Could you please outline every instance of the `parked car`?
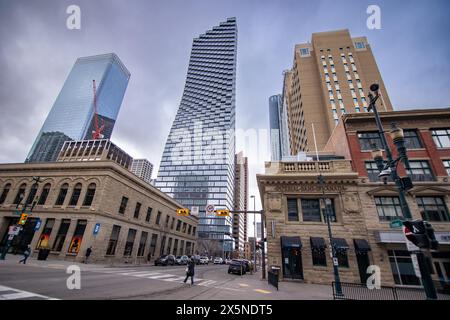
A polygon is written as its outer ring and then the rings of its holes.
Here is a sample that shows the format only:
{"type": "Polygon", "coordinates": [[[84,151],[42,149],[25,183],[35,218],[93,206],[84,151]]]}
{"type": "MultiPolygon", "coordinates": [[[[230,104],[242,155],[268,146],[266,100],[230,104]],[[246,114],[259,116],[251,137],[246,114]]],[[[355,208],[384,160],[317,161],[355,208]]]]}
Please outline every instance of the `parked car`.
{"type": "Polygon", "coordinates": [[[225,264],[229,265],[231,263],[232,259],[225,259],[225,264]]]}
{"type": "Polygon", "coordinates": [[[253,270],[253,262],[249,260],[245,259],[242,259],[242,261],[243,261],[246,268],[246,272],[251,272],[249,271],[253,270]]]}
{"type": "Polygon", "coordinates": [[[246,271],[246,266],[244,260],[240,259],[234,259],[230,261],[228,269],[228,273],[230,274],[230,273],[242,275],[246,274],[247,270],[246,271]]]}
{"type": "Polygon", "coordinates": [[[176,259],[176,264],[179,265],[187,265],[188,259],[189,258],[185,255],[181,256],[177,256],[176,259]]]}
{"type": "Polygon", "coordinates": [[[216,264],[222,264],[223,263],[223,259],[221,257],[217,257],[215,258],[213,263],[216,264]]]}
{"type": "Polygon", "coordinates": [[[160,265],[166,266],[169,265],[175,265],[176,261],[176,259],[174,255],[163,255],[159,257],[154,261],[154,264],[155,266],[160,265]]]}
{"type": "Polygon", "coordinates": [[[193,259],[194,263],[197,265],[199,265],[201,263],[200,260],[200,256],[198,255],[193,255],[188,258],[193,259]]]}
{"type": "Polygon", "coordinates": [[[208,265],[209,263],[209,261],[208,257],[204,256],[201,256],[200,259],[200,264],[206,264],[208,265]]]}

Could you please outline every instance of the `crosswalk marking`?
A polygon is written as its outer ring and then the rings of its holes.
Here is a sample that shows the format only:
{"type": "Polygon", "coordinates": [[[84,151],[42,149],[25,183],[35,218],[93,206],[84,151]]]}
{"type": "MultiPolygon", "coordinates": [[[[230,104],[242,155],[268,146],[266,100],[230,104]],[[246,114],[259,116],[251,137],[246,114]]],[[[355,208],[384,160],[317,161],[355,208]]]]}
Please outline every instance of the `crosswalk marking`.
{"type": "Polygon", "coordinates": [[[150,276],[147,278],[155,279],[170,278],[174,276],[175,275],[167,274],[161,274],[163,275],[158,275],[150,276]]]}
{"type": "Polygon", "coordinates": [[[208,286],[213,284],[217,282],[213,280],[206,280],[202,282],[197,285],[204,286],[208,286]]]}
{"type": "Polygon", "coordinates": [[[57,300],[57,299],[30,292],[12,288],[0,285],[0,300],[12,300],[30,298],[52,300],[57,300]],[[2,292],[6,292],[4,293],[2,295],[2,292]]]}

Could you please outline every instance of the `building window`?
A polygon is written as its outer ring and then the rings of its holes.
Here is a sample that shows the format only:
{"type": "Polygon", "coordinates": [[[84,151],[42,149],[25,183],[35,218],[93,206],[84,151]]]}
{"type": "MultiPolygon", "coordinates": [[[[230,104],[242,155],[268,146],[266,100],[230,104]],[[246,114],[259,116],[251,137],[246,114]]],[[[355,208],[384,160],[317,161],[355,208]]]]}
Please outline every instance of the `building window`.
{"type": "Polygon", "coordinates": [[[408,175],[410,176],[413,181],[431,181],[435,180],[433,174],[429,165],[428,161],[409,161],[410,165],[410,167],[407,171],[408,175]]]}
{"type": "Polygon", "coordinates": [[[134,213],[134,218],[137,219],[139,218],[140,211],[141,207],[141,203],[137,202],[136,205],[134,213]]]}
{"type": "Polygon", "coordinates": [[[296,198],[292,199],[289,199],[288,197],[287,201],[288,217],[288,221],[299,221],[298,210],[298,202],[296,198]]]}
{"type": "Polygon", "coordinates": [[[156,222],[155,222],[158,226],[160,224],[161,212],[159,211],[158,210],[156,218],[156,222]]]}
{"type": "Polygon", "coordinates": [[[382,149],[383,149],[382,145],[381,138],[378,132],[360,132],[359,134],[358,132],[358,137],[360,145],[362,151],[369,151],[373,150],[373,144],[375,144],[377,148],[382,149]]]}
{"type": "Polygon", "coordinates": [[[19,188],[18,192],[17,193],[14,201],[13,204],[17,204],[16,205],[20,203],[24,197],[25,196],[26,184],[22,184],[19,188]]]}
{"type": "Polygon", "coordinates": [[[144,256],[146,241],[147,243],[148,233],[143,231],[141,235],[141,239],[140,240],[138,249],[137,256],[141,256],[140,257],[144,256]]]}
{"type": "Polygon", "coordinates": [[[392,272],[394,277],[395,284],[400,285],[420,285],[420,281],[415,274],[413,264],[411,258],[410,252],[403,250],[388,250],[388,254],[392,272]]]}
{"type": "Polygon", "coordinates": [[[303,56],[307,56],[311,55],[309,53],[309,49],[307,48],[301,48],[300,51],[300,55],[303,56]]]}
{"type": "Polygon", "coordinates": [[[70,253],[78,253],[81,246],[81,244],[86,227],[87,223],[87,220],[78,220],[68,251],[70,253]]]}
{"type": "Polygon", "coordinates": [[[122,214],[124,214],[125,213],[128,201],[128,198],[124,196],[123,195],[119,209],[119,213],[122,214]]]}
{"type": "Polygon", "coordinates": [[[321,222],[321,213],[319,199],[301,199],[301,203],[302,211],[303,221],[312,221],[321,222]]]}
{"type": "Polygon", "coordinates": [[[355,48],[358,49],[364,49],[365,47],[365,46],[364,42],[355,42],[355,48]]]}
{"type": "Polygon", "coordinates": [[[182,231],[184,233],[186,233],[187,227],[187,226],[186,222],[183,222],[182,231]]]}
{"type": "Polygon", "coordinates": [[[188,232],[186,233],[191,234],[191,232],[192,226],[190,225],[188,225],[188,232]]]}
{"type": "Polygon", "coordinates": [[[335,255],[338,261],[338,266],[347,268],[349,267],[348,256],[347,250],[341,249],[343,250],[336,250],[335,255]]]}
{"type": "Polygon", "coordinates": [[[168,228],[169,226],[170,216],[168,215],[166,216],[165,227],[168,228]]]}
{"type": "Polygon", "coordinates": [[[68,187],[69,187],[67,183],[65,184],[63,184],[60,189],[57,200],[55,203],[55,205],[59,206],[63,205],[64,202],[68,191],[68,187]]]}
{"type": "Polygon", "coordinates": [[[449,216],[448,211],[443,198],[441,197],[415,197],[422,216],[423,220],[430,221],[435,221],[440,222],[445,221],[449,221],[449,216]]]}
{"type": "Polygon", "coordinates": [[[397,197],[375,197],[375,202],[377,211],[380,221],[389,221],[404,217],[403,216],[399,198],[397,197]]]}
{"type": "Polygon", "coordinates": [[[69,202],[69,206],[76,206],[77,204],[81,193],[82,187],[81,183],[77,183],[79,184],[76,184],[72,193],[72,194],[71,198],[69,202]]]}
{"type": "Polygon", "coordinates": [[[181,229],[181,227],[182,221],[178,220],[177,222],[176,231],[180,231],[181,229]]]}
{"type": "Polygon", "coordinates": [[[193,227],[192,231],[192,235],[195,236],[196,234],[196,227],[193,227]]]}
{"type": "Polygon", "coordinates": [[[49,248],[49,241],[50,235],[52,231],[55,221],[55,219],[49,218],[47,218],[46,222],[40,237],[37,243],[36,249],[44,248],[49,248]]]}
{"type": "Polygon", "coordinates": [[[44,205],[47,199],[48,195],[50,191],[51,186],[50,184],[46,184],[43,188],[38,201],[38,205],[44,205]]]}
{"type": "MultiPolygon", "coordinates": [[[[450,160],[443,160],[443,164],[446,170],[448,175],[450,176],[450,160]]],[[[1,200],[0,203],[2,203],[1,200]]]]}
{"type": "Polygon", "coordinates": [[[131,256],[137,231],[134,229],[132,229],[130,228],[128,233],[123,256],[131,256]]]}
{"type": "Polygon", "coordinates": [[[152,237],[150,245],[150,250],[149,252],[150,256],[154,256],[156,249],[156,247],[158,236],[157,234],[153,234],[152,237]]]}
{"type": "Polygon", "coordinates": [[[150,222],[152,212],[152,208],[150,207],[148,207],[146,215],[146,222],[150,222]]]}
{"type": "Polygon", "coordinates": [[[92,184],[89,184],[85,197],[83,202],[83,206],[90,206],[92,205],[96,190],[96,184],[94,183],[90,183],[92,184]]]}
{"type": "Polygon", "coordinates": [[[177,256],[178,246],[178,239],[176,239],[174,240],[173,255],[177,256]]]}
{"type": "Polygon", "coordinates": [[[172,220],[170,229],[173,230],[174,229],[175,219],[176,218],[172,217],[172,220]]]}
{"type": "Polygon", "coordinates": [[[4,188],[3,189],[2,193],[0,197],[0,204],[3,204],[4,203],[9,192],[11,187],[11,184],[6,184],[4,188]]]}
{"type": "Polygon", "coordinates": [[[435,129],[433,130],[432,131],[432,136],[435,143],[438,148],[450,148],[450,129],[435,129]]]}
{"type": "Polygon", "coordinates": [[[326,247],[325,242],[323,238],[315,238],[311,237],[310,240],[311,249],[313,266],[326,266],[326,247]]]}
{"type": "Polygon", "coordinates": [[[421,141],[418,134],[417,130],[404,130],[404,133],[405,145],[407,149],[416,149],[423,148],[421,141]]]}
{"type": "Polygon", "coordinates": [[[71,221],[70,219],[62,219],[53,247],[52,251],[56,251],[59,252],[62,250],[67,234],[71,221]]]}
{"type": "Polygon", "coordinates": [[[168,240],[167,251],[166,249],[167,254],[170,254],[172,247],[172,239],[170,236],[168,240]]]}
{"type": "MultiPolygon", "coordinates": [[[[380,173],[378,168],[375,162],[373,161],[366,161],[365,163],[365,167],[368,175],[369,181],[373,182],[377,182],[380,181],[379,176],[380,173]]],[[[392,180],[389,176],[390,181],[392,180]]]]}
{"type": "Polygon", "coordinates": [[[115,255],[115,253],[119,237],[121,228],[121,226],[115,225],[113,225],[113,228],[111,233],[110,238],[107,249],[106,254],[107,255],[115,255]]]}

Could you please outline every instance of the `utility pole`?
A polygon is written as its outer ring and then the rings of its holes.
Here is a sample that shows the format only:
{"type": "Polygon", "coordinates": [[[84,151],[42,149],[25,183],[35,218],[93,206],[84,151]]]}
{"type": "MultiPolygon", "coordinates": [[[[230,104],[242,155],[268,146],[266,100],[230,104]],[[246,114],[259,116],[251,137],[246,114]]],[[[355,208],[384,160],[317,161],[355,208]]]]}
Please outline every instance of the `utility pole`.
{"type": "Polygon", "coordinates": [[[256,199],[254,195],[251,195],[251,199],[252,197],[254,201],[254,211],[253,215],[254,219],[253,223],[254,225],[254,241],[253,245],[254,259],[254,271],[257,272],[257,267],[256,246],[257,237],[256,230],[256,199]]]}

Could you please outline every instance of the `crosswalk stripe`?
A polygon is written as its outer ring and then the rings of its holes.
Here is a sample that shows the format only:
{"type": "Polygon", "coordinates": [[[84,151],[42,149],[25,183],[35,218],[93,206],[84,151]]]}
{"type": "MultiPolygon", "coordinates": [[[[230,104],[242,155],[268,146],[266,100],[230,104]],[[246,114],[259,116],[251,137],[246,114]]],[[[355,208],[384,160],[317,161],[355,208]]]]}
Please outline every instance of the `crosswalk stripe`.
{"type": "Polygon", "coordinates": [[[22,299],[29,298],[33,297],[38,298],[50,300],[60,300],[58,299],[49,297],[35,293],[30,292],[12,288],[6,286],[0,285],[0,300],[7,300],[22,299]],[[14,293],[10,293],[6,294],[6,293],[2,294],[2,292],[6,292],[12,292],[14,293]]]}
{"type": "Polygon", "coordinates": [[[165,274],[161,275],[150,276],[147,278],[155,279],[159,279],[173,277],[173,275],[168,274],[165,274]]]}
{"type": "Polygon", "coordinates": [[[175,276],[174,278],[162,279],[160,280],[170,281],[174,281],[172,282],[178,281],[182,281],[186,278],[182,276],[175,276]]]}
{"type": "Polygon", "coordinates": [[[149,272],[140,274],[135,274],[132,276],[141,277],[146,277],[154,275],[158,275],[161,273],[155,272],[149,272]]]}
{"type": "Polygon", "coordinates": [[[217,282],[213,280],[206,280],[202,282],[197,285],[204,286],[206,286],[211,285],[217,282]]]}
{"type": "Polygon", "coordinates": [[[140,274],[150,273],[157,274],[157,272],[141,271],[133,271],[131,272],[124,272],[119,274],[124,275],[134,275],[138,276],[140,274]]]}

